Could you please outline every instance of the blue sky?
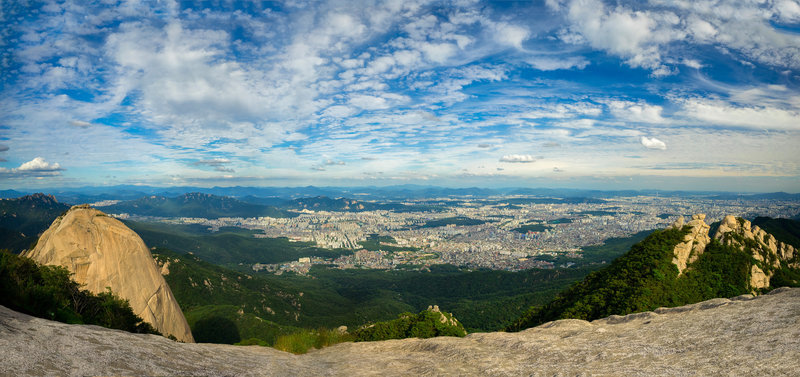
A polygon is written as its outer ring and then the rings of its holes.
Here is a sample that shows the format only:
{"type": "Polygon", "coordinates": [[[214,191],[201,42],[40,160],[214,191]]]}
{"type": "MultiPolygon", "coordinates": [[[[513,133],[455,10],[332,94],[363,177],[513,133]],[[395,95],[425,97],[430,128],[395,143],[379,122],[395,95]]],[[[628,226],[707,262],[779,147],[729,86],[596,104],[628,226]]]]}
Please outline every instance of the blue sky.
{"type": "Polygon", "coordinates": [[[797,0],[751,1],[661,1],[552,0],[511,2],[452,1],[335,1],[235,2],[105,1],[92,5],[57,2],[0,2],[0,189],[123,184],[219,186],[388,185],[411,183],[452,186],[507,186],[800,192],[800,4],[797,0]]]}

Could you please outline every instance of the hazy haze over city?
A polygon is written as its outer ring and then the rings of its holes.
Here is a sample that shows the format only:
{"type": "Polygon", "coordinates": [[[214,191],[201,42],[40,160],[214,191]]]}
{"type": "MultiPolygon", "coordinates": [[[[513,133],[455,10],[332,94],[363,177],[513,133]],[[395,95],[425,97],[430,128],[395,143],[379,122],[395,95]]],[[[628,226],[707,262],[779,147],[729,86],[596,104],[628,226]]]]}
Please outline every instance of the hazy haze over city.
{"type": "Polygon", "coordinates": [[[0,189],[124,184],[212,186],[396,185],[401,184],[502,187],[506,186],[800,192],[800,2],[792,0],[758,1],[650,1],[550,0],[518,2],[332,1],[247,2],[243,5],[138,1],[96,4],[3,2],[0,8],[0,189]]]}

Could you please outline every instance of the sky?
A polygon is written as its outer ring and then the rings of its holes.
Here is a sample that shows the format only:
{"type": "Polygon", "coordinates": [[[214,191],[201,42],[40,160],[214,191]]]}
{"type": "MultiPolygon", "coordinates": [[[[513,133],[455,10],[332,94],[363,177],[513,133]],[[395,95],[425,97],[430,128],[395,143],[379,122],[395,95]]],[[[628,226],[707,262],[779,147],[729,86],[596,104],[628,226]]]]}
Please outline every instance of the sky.
{"type": "Polygon", "coordinates": [[[418,184],[458,187],[542,187],[800,192],[800,3],[796,0],[687,1],[563,0],[531,1],[352,1],[188,2],[154,1],[38,2],[4,1],[0,1],[0,188],[66,187],[115,185],[192,186],[354,186],[418,184]]]}

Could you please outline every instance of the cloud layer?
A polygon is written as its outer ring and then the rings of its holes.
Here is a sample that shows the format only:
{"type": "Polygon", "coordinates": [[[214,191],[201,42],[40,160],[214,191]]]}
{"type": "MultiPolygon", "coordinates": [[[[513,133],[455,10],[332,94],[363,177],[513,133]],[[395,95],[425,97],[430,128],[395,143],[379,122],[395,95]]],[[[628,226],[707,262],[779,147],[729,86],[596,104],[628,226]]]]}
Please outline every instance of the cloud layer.
{"type": "Polygon", "coordinates": [[[12,4],[3,9],[0,66],[0,173],[15,178],[13,185],[146,183],[164,185],[199,184],[210,185],[390,184],[412,182],[473,185],[491,174],[493,181],[526,185],[533,180],[608,178],[657,175],[753,177],[753,186],[800,177],[796,147],[800,132],[800,7],[798,0],[723,2],[704,0],[691,2],[572,0],[547,0],[545,4],[468,1],[449,4],[425,1],[332,1],[230,4],[208,7],[179,2],[132,2],[12,4]],[[666,164],[688,163],[702,157],[713,165],[682,169],[659,169],[666,164]],[[736,168],[710,167],[727,162],[736,168]]]}

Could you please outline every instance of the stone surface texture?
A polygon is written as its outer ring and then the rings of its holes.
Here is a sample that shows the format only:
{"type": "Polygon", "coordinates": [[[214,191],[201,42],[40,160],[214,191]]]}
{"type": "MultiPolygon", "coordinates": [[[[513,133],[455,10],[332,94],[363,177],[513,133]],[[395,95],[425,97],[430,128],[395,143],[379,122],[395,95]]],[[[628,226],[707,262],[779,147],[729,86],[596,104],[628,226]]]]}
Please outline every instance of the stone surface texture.
{"type": "Polygon", "coordinates": [[[86,289],[94,293],[105,292],[109,287],[115,295],[128,300],[134,312],[164,335],[171,335],[184,342],[193,342],[191,331],[179,306],[145,244],[140,237],[121,222],[95,209],[84,205],[73,207],[64,215],[55,220],[48,230],[43,233],[35,247],[22,255],[46,265],[62,265],[74,274],[73,279],[86,289]]]}
{"type": "Polygon", "coordinates": [[[475,333],[463,338],[448,337],[341,344],[296,356],[266,347],[181,343],[153,335],[135,334],[93,326],[65,324],[32,317],[0,307],[0,375],[67,375],[78,376],[89,375],[324,376],[396,375],[401,376],[516,376],[797,376],[800,366],[800,288],[781,288],[754,298],[748,295],[729,299],[715,299],[691,305],[623,316],[614,316],[590,322],[579,320],[560,320],[517,333],[475,333]]]}

